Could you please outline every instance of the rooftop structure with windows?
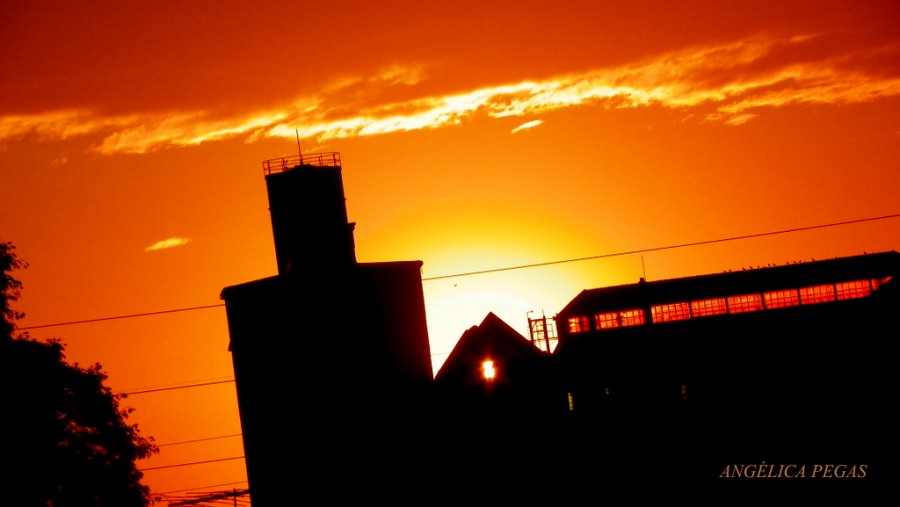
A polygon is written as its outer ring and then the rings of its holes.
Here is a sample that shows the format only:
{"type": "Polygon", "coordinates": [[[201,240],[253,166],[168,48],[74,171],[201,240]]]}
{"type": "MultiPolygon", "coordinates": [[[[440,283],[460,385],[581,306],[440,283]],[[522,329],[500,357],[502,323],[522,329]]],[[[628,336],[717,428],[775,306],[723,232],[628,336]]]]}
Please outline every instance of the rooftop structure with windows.
{"type": "Polygon", "coordinates": [[[872,296],[896,275],[900,255],[897,251],[842,258],[650,282],[642,280],[635,284],[585,290],[569,303],[556,317],[562,341],[577,334],[652,324],[659,324],[694,319],[780,309],[797,306],[836,302],[872,296]]]}

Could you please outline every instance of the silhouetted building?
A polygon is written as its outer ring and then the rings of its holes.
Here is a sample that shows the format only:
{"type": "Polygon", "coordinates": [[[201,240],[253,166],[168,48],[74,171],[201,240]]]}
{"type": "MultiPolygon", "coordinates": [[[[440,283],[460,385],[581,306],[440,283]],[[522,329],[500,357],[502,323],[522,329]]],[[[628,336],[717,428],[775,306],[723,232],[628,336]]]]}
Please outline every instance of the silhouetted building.
{"type": "Polygon", "coordinates": [[[886,470],[895,457],[884,446],[894,435],[891,412],[898,385],[894,371],[893,341],[900,333],[898,286],[900,253],[888,252],[851,257],[591,289],[581,292],[555,317],[559,344],[548,355],[491,316],[464,334],[436,378],[441,393],[454,404],[452,410],[468,417],[462,427],[479,428],[464,436],[488,447],[499,437],[507,458],[503,465],[537,471],[535,476],[554,477],[570,492],[590,490],[614,478],[714,482],[728,463],[869,463],[869,478],[888,477],[886,470]],[[504,429],[489,432],[479,422],[502,420],[504,429]],[[486,359],[492,361],[494,381],[482,378],[486,359]],[[552,468],[579,460],[590,465],[552,468]],[[552,393],[536,387],[543,381],[552,393]],[[498,396],[501,384],[509,396],[498,396]],[[512,416],[495,418],[495,411],[512,416]]]}
{"type": "Polygon", "coordinates": [[[886,477],[886,466],[894,460],[883,444],[894,435],[889,414],[898,388],[891,342],[900,334],[898,287],[900,253],[887,252],[858,256],[616,286],[582,291],[556,317],[560,341],[554,353],[562,387],[571,401],[570,414],[590,426],[620,422],[607,434],[643,438],[652,434],[658,444],[679,451],[671,455],[688,477],[717,478],[724,464],[744,461],[870,463],[870,477],[886,477]]]}
{"type": "Polygon", "coordinates": [[[885,430],[896,394],[892,339],[900,334],[899,253],[889,252],[591,289],[581,292],[555,316],[553,327],[544,319],[531,321],[533,341],[529,341],[492,313],[465,332],[433,380],[419,261],[359,263],[346,210],[339,154],[330,153],[264,162],[279,274],[224,289],[251,497],[256,507],[282,505],[313,489],[317,498],[336,484],[363,489],[372,498],[420,500],[418,492],[429,485],[461,493],[467,498],[488,488],[496,500],[533,500],[539,490],[559,500],[580,498],[622,478],[716,480],[728,463],[870,463],[870,476],[885,476],[883,446],[894,430],[885,430]]]}
{"type": "Polygon", "coordinates": [[[225,301],[251,496],[255,507],[281,505],[297,495],[296,484],[301,477],[310,482],[348,473],[380,455],[371,446],[390,442],[424,416],[432,380],[432,368],[421,279],[421,261],[357,263],[353,238],[354,224],[347,221],[339,154],[327,153],[264,162],[278,268],[278,275],[225,288],[220,296],[225,301]]]}
{"type": "Polygon", "coordinates": [[[457,414],[465,413],[478,418],[527,418],[542,417],[559,411],[561,401],[550,354],[542,351],[493,313],[489,313],[480,325],[471,327],[463,334],[435,377],[435,384],[441,396],[442,411],[457,414]]]}
{"type": "Polygon", "coordinates": [[[746,270],[586,290],[573,299],[556,317],[560,342],[555,352],[576,412],[594,410],[609,402],[648,399],[746,403],[793,399],[831,403],[838,399],[864,399],[877,391],[882,384],[875,379],[886,372],[871,367],[880,359],[875,354],[888,331],[898,329],[896,287],[900,253],[883,253],[746,270]]]}

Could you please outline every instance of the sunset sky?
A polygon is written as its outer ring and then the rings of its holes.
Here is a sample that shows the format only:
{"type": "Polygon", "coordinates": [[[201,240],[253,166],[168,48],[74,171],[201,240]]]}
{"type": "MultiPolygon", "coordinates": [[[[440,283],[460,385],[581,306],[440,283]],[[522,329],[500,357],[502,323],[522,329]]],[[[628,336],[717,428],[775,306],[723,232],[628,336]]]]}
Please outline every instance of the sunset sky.
{"type": "Polygon", "coordinates": [[[880,1],[451,1],[293,1],[75,2],[36,0],[0,3],[0,240],[13,242],[30,268],[15,274],[24,284],[21,328],[197,307],[205,309],[30,329],[32,338],[62,338],[72,362],[102,364],[114,392],[142,392],[125,399],[143,433],[162,445],[160,454],[140,464],[154,493],[246,488],[240,433],[225,313],[219,295],[223,287],[274,275],[277,271],[261,161],[297,153],[297,134],[304,153],[339,151],[358,261],[421,260],[435,371],[464,331],[492,311],[527,336],[527,315],[552,317],[585,288],[900,249],[900,1],[880,1]],[[546,263],[554,264],[463,276],[453,275],[546,263]]]}

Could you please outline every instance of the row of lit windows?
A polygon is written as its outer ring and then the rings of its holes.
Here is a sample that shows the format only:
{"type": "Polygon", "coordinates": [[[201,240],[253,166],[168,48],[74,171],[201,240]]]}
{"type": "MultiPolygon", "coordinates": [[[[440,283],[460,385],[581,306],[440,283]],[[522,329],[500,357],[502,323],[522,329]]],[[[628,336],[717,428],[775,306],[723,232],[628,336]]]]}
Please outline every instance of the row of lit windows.
{"type": "MultiPolygon", "coordinates": [[[[683,320],[691,318],[727,314],[733,314],[803,305],[866,297],[891,278],[887,277],[882,279],[860,280],[830,284],[825,284],[795,289],[778,290],[757,294],[749,294],[655,305],[650,308],[652,322],[656,323],[683,320]]],[[[638,308],[625,310],[599,313],[594,315],[593,329],[601,330],[646,324],[645,310],[638,308]]],[[[568,318],[568,331],[573,334],[592,330],[591,321],[588,316],[577,316],[568,318]]]]}

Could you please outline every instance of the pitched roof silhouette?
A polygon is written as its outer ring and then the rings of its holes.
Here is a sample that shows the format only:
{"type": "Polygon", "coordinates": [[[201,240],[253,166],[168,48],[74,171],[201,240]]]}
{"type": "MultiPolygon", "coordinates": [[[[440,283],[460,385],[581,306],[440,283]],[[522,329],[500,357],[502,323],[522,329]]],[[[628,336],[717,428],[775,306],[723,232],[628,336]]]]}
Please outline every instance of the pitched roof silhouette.
{"type": "Polygon", "coordinates": [[[485,360],[503,358],[508,366],[530,364],[545,359],[545,354],[538,349],[528,340],[493,313],[489,312],[480,324],[465,331],[435,377],[436,382],[459,382],[465,384],[482,380],[479,372],[472,368],[472,362],[480,363],[485,360]]]}

